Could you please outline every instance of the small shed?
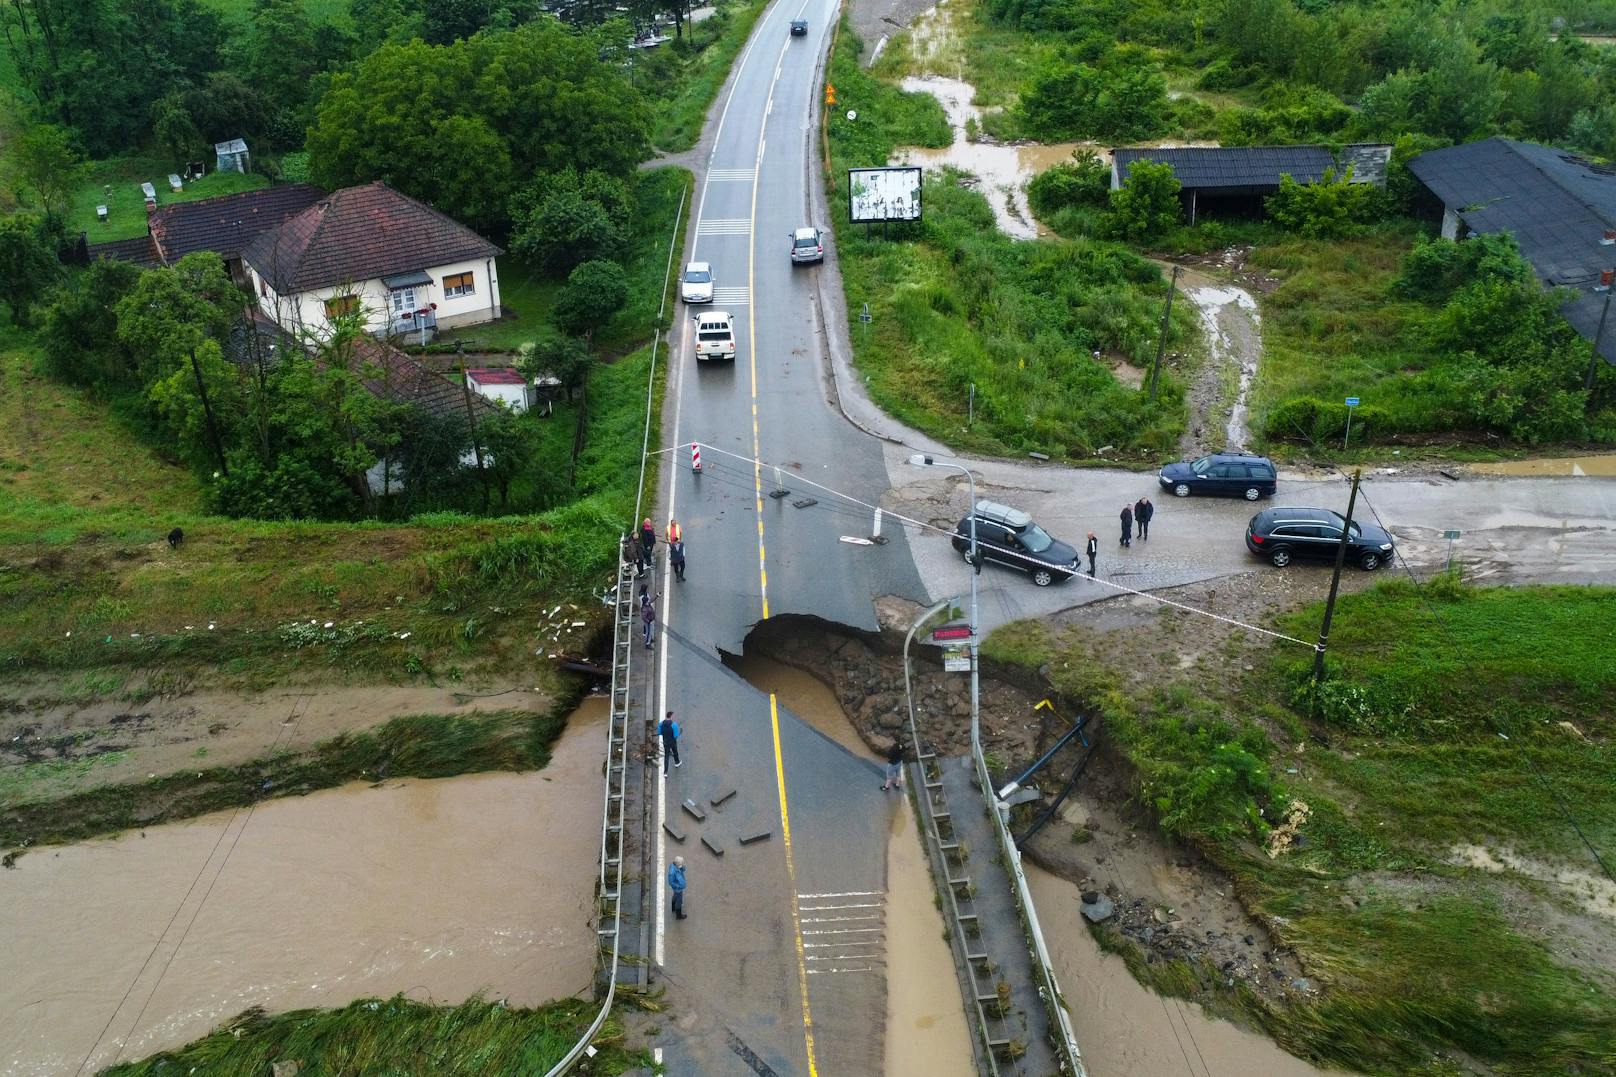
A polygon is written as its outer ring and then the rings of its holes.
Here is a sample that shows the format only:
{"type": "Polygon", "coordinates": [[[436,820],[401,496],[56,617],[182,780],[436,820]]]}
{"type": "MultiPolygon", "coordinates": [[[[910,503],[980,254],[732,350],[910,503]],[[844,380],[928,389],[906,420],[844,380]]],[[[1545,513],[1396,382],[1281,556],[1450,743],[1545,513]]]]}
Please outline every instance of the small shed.
{"type": "Polygon", "coordinates": [[[239,138],[215,144],[216,160],[215,171],[231,171],[242,173],[250,172],[250,155],[244,139],[239,138]]]}
{"type": "Polygon", "coordinates": [[[1204,211],[1218,211],[1245,216],[1261,215],[1263,198],[1277,191],[1284,174],[1301,184],[1318,182],[1326,172],[1350,176],[1350,182],[1384,187],[1390,144],[1353,144],[1336,149],[1320,145],[1227,147],[1159,147],[1117,148],[1113,153],[1111,185],[1114,190],[1126,182],[1129,166],[1139,159],[1170,165],[1179,181],[1184,209],[1192,225],[1204,211]]]}
{"type": "Polygon", "coordinates": [[[505,405],[517,412],[525,412],[532,402],[532,392],[525,378],[515,368],[503,367],[499,368],[474,368],[466,370],[467,385],[472,391],[485,398],[505,405]]]}

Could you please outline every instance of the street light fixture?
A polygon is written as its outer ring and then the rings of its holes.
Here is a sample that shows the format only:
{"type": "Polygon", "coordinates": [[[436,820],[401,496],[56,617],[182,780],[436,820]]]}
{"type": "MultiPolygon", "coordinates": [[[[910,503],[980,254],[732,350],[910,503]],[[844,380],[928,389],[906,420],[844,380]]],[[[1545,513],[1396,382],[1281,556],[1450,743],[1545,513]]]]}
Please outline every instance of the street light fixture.
{"type": "Polygon", "coordinates": [[[978,762],[982,759],[980,733],[979,708],[979,659],[978,655],[980,640],[978,610],[977,579],[981,569],[981,559],[978,548],[976,514],[977,505],[973,474],[968,467],[957,463],[936,460],[931,454],[917,454],[910,455],[908,462],[912,465],[922,467],[940,467],[961,471],[967,478],[970,497],[969,524],[970,544],[968,558],[972,569],[969,619],[971,632],[970,647],[970,681],[971,737],[973,755],[978,762]]]}

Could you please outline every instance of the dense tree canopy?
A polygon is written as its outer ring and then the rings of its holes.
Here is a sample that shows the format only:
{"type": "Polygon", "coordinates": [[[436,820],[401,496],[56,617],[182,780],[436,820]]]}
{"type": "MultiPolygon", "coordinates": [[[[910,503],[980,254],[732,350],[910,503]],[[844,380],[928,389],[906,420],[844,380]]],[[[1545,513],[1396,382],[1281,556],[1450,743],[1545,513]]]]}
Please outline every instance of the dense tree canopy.
{"type": "Polygon", "coordinates": [[[441,47],[418,42],[382,47],[351,70],[335,75],[308,136],[312,177],[329,188],[380,179],[475,226],[502,232],[515,177],[575,168],[626,176],[647,154],[650,145],[638,95],[618,72],[599,62],[594,42],[553,22],[535,22],[508,33],[487,34],[441,47]]]}

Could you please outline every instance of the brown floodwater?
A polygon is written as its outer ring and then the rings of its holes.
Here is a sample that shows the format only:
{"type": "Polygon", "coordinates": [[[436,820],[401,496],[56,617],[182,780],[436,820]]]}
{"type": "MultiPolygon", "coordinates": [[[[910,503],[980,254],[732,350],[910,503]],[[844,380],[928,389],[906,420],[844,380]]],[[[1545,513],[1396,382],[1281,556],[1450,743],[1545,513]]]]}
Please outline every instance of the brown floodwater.
{"type": "Polygon", "coordinates": [[[1090,1077],[1242,1077],[1258,1073],[1266,1077],[1340,1077],[1341,1071],[1323,1071],[1283,1051],[1273,1041],[1206,1014],[1197,1004],[1157,995],[1137,982],[1120,957],[1102,952],[1081,919],[1079,887],[1024,861],[1039,919],[1090,1077]]]}
{"type": "Polygon", "coordinates": [[[1611,477],[1616,477],[1616,454],[1577,457],[1532,459],[1472,464],[1472,470],[1488,474],[1510,476],[1611,477]]]}
{"type": "Polygon", "coordinates": [[[776,695],[780,704],[819,732],[863,758],[879,762],[880,758],[866,745],[841,707],[834,692],[818,678],[796,667],[760,655],[748,655],[743,657],[726,659],[726,665],[754,688],[776,695]]]}
{"type": "Polygon", "coordinates": [[[404,993],[418,999],[458,1003],[477,991],[526,1006],[589,989],[594,965],[592,906],[599,845],[600,779],[605,699],[590,700],[574,714],[543,772],[390,782],[380,790],[358,783],[301,797],[261,802],[254,811],[227,812],[106,840],[31,850],[0,876],[0,935],[7,943],[0,966],[0,1075],[71,1074],[84,1062],[88,1071],[197,1039],[222,1020],[256,1005],[272,1011],[342,1005],[356,998],[404,993]]]}

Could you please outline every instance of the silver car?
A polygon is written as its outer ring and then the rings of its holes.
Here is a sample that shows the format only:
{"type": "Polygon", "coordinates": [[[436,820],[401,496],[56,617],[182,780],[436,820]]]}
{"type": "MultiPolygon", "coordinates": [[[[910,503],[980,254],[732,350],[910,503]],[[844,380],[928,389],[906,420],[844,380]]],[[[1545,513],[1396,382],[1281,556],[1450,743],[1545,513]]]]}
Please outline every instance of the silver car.
{"type": "Polygon", "coordinates": [[[794,264],[822,262],[824,251],[821,231],[815,227],[809,226],[797,229],[792,234],[791,259],[794,264]]]}
{"type": "Polygon", "coordinates": [[[713,295],[713,276],[710,263],[694,261],[688,263],[680,282],[680,294],[683,301],[690,304],[711,302],[713,295]]]}

